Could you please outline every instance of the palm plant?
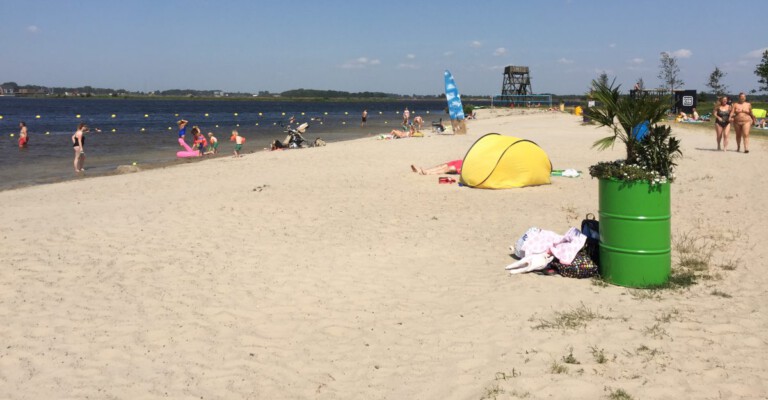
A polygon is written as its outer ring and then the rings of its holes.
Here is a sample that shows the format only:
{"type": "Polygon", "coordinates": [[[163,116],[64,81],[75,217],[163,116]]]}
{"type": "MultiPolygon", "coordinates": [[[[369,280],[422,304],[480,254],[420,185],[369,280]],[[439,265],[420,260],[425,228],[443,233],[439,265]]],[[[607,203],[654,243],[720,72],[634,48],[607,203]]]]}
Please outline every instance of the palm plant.
{"type": "Polygon", "coordinates": [[[615,80],[609,84],[596,81],[592,82],[592,96],[600,105],[586,109],[585,115],[601,127],[610,127],[613,134],[596,141],[592,146],[602,150],[614,146],[617,140],[624,144],[626,151],[626,159],[607,163],[603,162],[590,167],[591,176],[599,178],[613,178],[623,180],[647,180],[651,183],[672,180],[676,158],[682,155],[679,145],[679,140],[671,135],[671,128],[658,123],[665,120],[668,107],[668,99],[640,95],[633,98],[620,94],[620,85],[615,85],[615,80]],[[641,133],[642,127],[647,128],[647,133],[641,133]]]}

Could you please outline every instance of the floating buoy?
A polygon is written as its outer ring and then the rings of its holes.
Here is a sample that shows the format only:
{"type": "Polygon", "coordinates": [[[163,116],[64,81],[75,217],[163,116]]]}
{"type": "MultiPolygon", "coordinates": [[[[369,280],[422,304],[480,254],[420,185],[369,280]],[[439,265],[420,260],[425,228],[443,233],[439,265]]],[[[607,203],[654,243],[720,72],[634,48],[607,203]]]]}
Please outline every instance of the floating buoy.
{"type": "Polygon", "coordinates": [[[236,124],[237,127],[240,127],[240,124],[236,124]]]}
{"type": "Polygon", "coordinates": [[[209,117],[209,114],[207,113],[204,114],[205,117],[209,117]]]}
{"type": "Polygon", "coordinates": [[[219,127],[218,123],[217,125],[215,125],[216,128],[220,128],[219,127]]]}
{"type": "Polygon", "coordinates": [[[256,124],[255,122],[255,126],[258,126],[259,125],[258,121],[256,124]]]}
{"type": "Polygon", "coordinates": [[[263,115],[262,112],[259,112],[258,115],[261,116],[263,115]]]}
{"type": "Polygon", "coordinates": [[[277,125],[277,123],[275,122],[273,122],[273,125],[277,125]]]}
{"type": "Polygon", "coordinates": [[[379,115],[382,115],[383,114],[380,110],[379,113],[379,115]]]}
{"type": "Polygon", "coordinates": [[[144,114],[144,117],[147,118],[150,116],[148,114],[144,114]]]}
{"type": "Polygon", "coordinates": [[[40,119],[42,117],[40,115],[36,115],[35,117],[36,119],[40,119]]]}
{"type": "Polygon", "coordinates": [[[77,119],[80,119],[81,117],[80,113],[79,115],[78,113],[76,116],[77,119]]]}
{"type": "Polygon", "coordinates": [[[427,110],[425,113],[428,114],[431,112],[427,110]]]}
{"type": "Polygon", "coordinates": [[[172,130],[172,126],[171,128],[169,125],[168,130],[172,130]]]}
{"type": "Polygon", "coordinates": [[[345,115],[348,115],[348,112],[344,112],[345,115]]]}
{"type": "Polygon", "coordinates": [[[13,132],[12,134],[11,132],[10,137],[14,137],[15,136],[13,132]]]}
{"type": "Polygon", "coordinates": [[[114,128],[110,131],[115,132],[116,132],[116,129],[114,128]]]}
{"type": "Polygon", "coordinates": [[[145,128],[141,128],[141,131],[144,132],[145,130],[145,128]]]}
{"type": "Polygon", "coordinates": [[[47,131],[46,130],[45,134],[48,135],[51,133],[47,131]]]}
{"type": "Polygon", "coordinates": [[[304,116],[305,114],[305,112],[302,112],[301,115],[304,116]]]}
{"type": "Polygon", "coordinates": [[[3,117],[4,116],[0,115],[0,119],[3,119],[3,117]]]}
{"type": "Polygon", "coordinates": [[[389,123],[387,122],[389,121],[384,121],[385,124],[389,123]]]}
{"type": "Polygon", "coordinates": [[[345,125],[346,123],[346,121],[344,121],[343,120],[342,125],[345,125]]]}
{"type": "Polygon", "coordinates": [[[176,117],[180,116],[179,115],[177,112],[175,115],[174,113],[175,117],[176,117]]]}
{"type": "Polygon", "coordinates": [[[116,114],[112,114],[111,117],[112,118],[116,118],[116,114]]]}
{"type": "Polygon", "coordinates": [[[282,116],[285,116],[287,114],[284,112],[282,112],[282,116]]]}
{"type": "Polygon", "coordinates": [[[324,115],[328,115],[328,112],[324,112],[324,115]]]}
{"type": "Polygon", "coordinates": [[[133,162],[132,165],[135,166],[138,164],[135,162],[133,162]]]}
{"type": "Polygon", "coordinates": [[[237,116],[238,116],[238,113],[236,112],[232,115],[237,116]]]}

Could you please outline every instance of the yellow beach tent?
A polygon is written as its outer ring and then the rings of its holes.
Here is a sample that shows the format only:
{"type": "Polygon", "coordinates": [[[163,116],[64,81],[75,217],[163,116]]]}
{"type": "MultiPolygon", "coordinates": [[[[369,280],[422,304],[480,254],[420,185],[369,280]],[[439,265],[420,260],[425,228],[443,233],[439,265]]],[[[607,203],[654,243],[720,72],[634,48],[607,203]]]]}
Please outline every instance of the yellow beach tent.
{"type": "Polygon", "coordinates": [[[755,118],[766,118],[766,110],[764,109],[753,109],[752,111],[755,118]]]}
{"type": "Polygon", "coordinates": [[[538,185],[549,184],[552,167],[548,155],[533,141],[493,133],[489,133],[478,139],[468,151],[463,160],[460,181],[464,185],[477,188],[494,189],[502,189],[538,185]]]}

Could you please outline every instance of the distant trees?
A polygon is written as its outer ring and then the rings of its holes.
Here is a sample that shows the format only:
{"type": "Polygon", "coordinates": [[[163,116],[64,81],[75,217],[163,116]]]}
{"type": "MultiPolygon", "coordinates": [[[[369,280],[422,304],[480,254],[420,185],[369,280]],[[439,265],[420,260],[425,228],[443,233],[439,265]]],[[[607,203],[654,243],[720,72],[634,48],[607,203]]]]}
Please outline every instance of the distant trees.
{"type": "Polygon", "coordinates": [[[662,52],[660,60],[660,70],[658,77],[669,88],[671,92],[677,87],[684,85],[684,81],[679,77],[680,69],[677,63],[677,58],[666,52],[662,52]]]}
{"type": "Polygon", "coordinates": [[[765,50],[763,53],[761,62],[756,66],[756,70],[754,72],[759,78],[758,82],[761,84],[759,90],[768,92],[768,50],[765,50]]]}
{"type": "Polygon", "coordinates": [[[713,93],[718,97],[725,95],[727,91],[727,86],[721,83],[721,79],[725,77],[726,74],[720,70],[717,66],[714,71],[710,74],[708,82],[706,84],[707,87],[711,88],[713,93]]]}

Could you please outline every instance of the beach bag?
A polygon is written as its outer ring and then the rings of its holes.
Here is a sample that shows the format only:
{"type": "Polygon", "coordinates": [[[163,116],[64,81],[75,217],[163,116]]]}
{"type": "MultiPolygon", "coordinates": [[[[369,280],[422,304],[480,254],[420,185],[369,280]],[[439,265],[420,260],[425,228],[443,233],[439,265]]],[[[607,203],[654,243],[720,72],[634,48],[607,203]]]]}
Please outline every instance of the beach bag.
{"type": "Polygon", "coordinates": [[[550,267],[555,268],[559,274],[565,277],[581,279],[586,278],[590,278],[598,275],[598,267],[586,252],[586,246],[575,257],[571,264],[567,265],[562,264],[559,260],[555,259],[550,263],[550,267]]]}
{"type": "Polygon", "coordinates": [[[537,233],[541,231],[541,229],[537,227],[531,227],[517,240],[515,244],[513,249],[515,256],[521,259],[525,257],[525,253],[522,249],[523,245],[530,235],[537,233]]]}
{"type": "Polygon", "coordinates": [[[594,214],[588,213],[582,222],[581,227],[581,233],[587,237],[586,243],[584,249],[586,253],[595,264],[599,266],[599,243],[600,239],[599,230],[599,223],[595,218],[594,214]]]}

